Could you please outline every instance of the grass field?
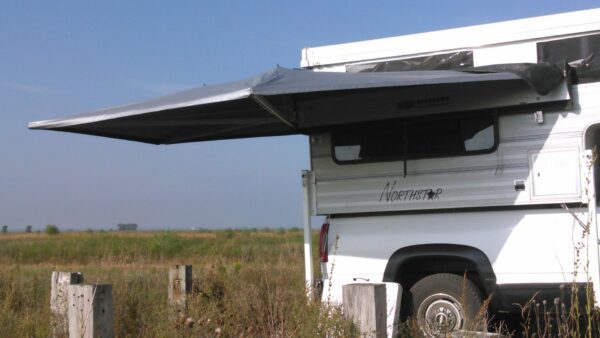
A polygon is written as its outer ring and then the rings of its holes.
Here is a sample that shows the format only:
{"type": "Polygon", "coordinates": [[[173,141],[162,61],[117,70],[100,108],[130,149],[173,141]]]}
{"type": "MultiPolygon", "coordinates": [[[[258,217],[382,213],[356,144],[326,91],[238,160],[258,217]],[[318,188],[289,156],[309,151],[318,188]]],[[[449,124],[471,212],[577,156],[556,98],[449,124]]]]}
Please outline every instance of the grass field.
{"type": "MultiPolygon", "coordinates": [[[[49,337],[52,332],[49,307],[50,295],[50,277],[52,271],[81,271],[87,284],[112,283],[116,337],[357,337],[356,328],[348,321],[343,319],[339,308],[322,306],[320,302],[308,303],[305,295],[303,249],[303,233],[297,229],[287,230],[233,230],[189,232],[72,232],[49,235],[42,233],[0,234],[0,337],[49,337]],[[176,264],[192,264],[194,273],[194,292],[189,302],[189,314],[180,321],[170,320],[167,306],[168,274],[169,267],[176,264]]],[[[600,320],[594,309],[588,313],[569,313],[565,319],[561,319],[565,334],[559,337],[580,336],[575,328],[580,325],[589,327],[590,337],[597,336],[600,320]]],[[[537,316],[528,317],[529,329],[525,329],[524,336],[558,336],[553,334],[540,334],[535,326],[537,316]]],[[[418,332],[418,327],[403,326],[401,336],[409,336],[408,332],[418,332]]],[[[314,251],[315,271],[319,271],[317,255],[314,251]]]]}
{"type": "Polygon", "coordinates": [[[115,330],[118,337],[182,337],[195,336],[254,337],[277,337],[355,336],[356,332],[350,323],[342,319],[338,309],[332,308],[325,312],[319,303],[308,303],[305,297],[302,232],[298,230],[226,230],[199,232],[133,232],[129,233],[99,232],[62,233],[54,236],[39,233],[27,234],[0,234],[0,335],[4,337],[47,337],[51,334],[49,305],[50,293],[50,277],[52,271],[82,271],[86,283],[112,283],[115,318],[115,330]],[[193,264],[196,290],[190,303],[188,325],[183,325],[169,320],[167,302],[168,268],[174,264],[193,264]]]}

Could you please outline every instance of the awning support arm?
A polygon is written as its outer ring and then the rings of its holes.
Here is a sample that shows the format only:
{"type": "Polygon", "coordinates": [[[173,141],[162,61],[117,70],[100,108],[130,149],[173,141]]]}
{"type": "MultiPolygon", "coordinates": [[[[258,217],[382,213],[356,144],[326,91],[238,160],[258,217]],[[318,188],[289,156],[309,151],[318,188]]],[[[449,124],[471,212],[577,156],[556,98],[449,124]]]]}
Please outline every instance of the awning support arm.
{"type": "Polygon", "coordinates": [[[262,108],[271,114],[275,116],[284,123],[294,129],[296,129],[296,127],[292,122],[285,118],[281,112],[267,100],[264,96],[251,94],[253,95],[249,96],[262,108]]]}

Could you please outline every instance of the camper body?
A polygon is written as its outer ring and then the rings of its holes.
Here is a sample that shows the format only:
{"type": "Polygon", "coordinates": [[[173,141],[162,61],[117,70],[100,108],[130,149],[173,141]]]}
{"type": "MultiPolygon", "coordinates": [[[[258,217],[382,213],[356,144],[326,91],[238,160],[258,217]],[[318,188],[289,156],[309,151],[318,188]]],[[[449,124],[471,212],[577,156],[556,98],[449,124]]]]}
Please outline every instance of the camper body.
{"type": "MultiPolygon", "coordinates": [[[[442,280],[449,275],[465,276],[480,299],[492,297],[491,311],[498,313],[516,311],[537,292],[539,300],[562,296],[564,301],[572,282],[584,287],[590,283],[596,295],[600,294],[600,279],[594,174],[598,172],[598,163],[594,164],[594,150],[600,143],[600,77],[577,81],[571,86],[569,106],[555,107],[510,106],[505,109],[484,110],[468,109],[451,114],[431,115],[342,126],[310,135],[311,169],[308,190],[311,215],[327,216],[320,243],[324,301],[342,302],[342,285],[360,282],[396,282],[403,288],[402,317],[412,316],[420,307],[410,293],[415,287],[432,295],[444,293],[442,280]]],[[[348,72],[380,67],[417,67],[432,60],[441,64],[455,57],[473,67],[495,64],[573,61],[600,50],[600,9],[384,39],[303,49],[302,66],[311,70],[348,72]]],[[[426,298],[431,306],[439,305],[445,312],[460,315],[460,310],[445,298],[426,298]]],[[[436,106],[443,103],[432,93],[419,93],[411,104],[436,106]]]]}

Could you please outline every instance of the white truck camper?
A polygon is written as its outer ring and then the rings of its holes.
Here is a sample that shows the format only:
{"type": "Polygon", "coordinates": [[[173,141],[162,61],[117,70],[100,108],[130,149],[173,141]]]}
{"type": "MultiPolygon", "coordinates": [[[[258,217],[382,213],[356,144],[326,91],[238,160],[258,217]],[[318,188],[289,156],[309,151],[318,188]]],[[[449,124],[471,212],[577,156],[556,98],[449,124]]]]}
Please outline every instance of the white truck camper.
{"type": "MultiPolygon", "coordinates": [[[[506,108],[414,117],[345,126],[310,135],[313,214],[328,216],[321,230],[321,268],[324,281],[323,299],[341,301],[342,285],[359,281],[401,283],[403,290],[401,317],[416,316],[421,321],[435,322],[442,318],[449,329],[461,329],[464,316],[465,305],[458,301],[463,284],[467,289],[462,299],[471,310],[477,310],[483,299],[491,296],[490,310],[503,319],[502,313],[520,313],[520,307],[536,294],[538,301],[570,298],[564,288],[577,282],[583,291],[590,282],[595,294],[600,295],[600,281],[596,197],[598,165],[594,164],[595,150],[600,145],[600,10],[592,10],[347,44],[303,49],[302,67],[316,71],[361,72],[405,70],[456,69],[514,63],[568,63],[570,104],[563,106],[521,106],[508,96],[506,108]]],[[[434,92],[417,94],[404,104],[406,108],[441,105],[446,98],[434,92]]]]}
{"type": "Polygon", "coordinates": [[[319,246],[324,300],[341,303],[343,284],[367,282],[401,286],[402,298],[399,315],[402,320],[415,315],[427,334],[465,329],[472,314],[489,297],[489,310],[497,318],[510,317],[533,296],[551,301],[556,297],[569,298],[571,286],[589,287],[600,295],[600,279],[596,193],[599,169],[594,150],[600,145],[600,9],[345,44],[303,49],[301,69],[276,68],[257,77],[221,85],[207,86],[145,102],[101,110],[76,117],[30,123],[28,127],[96,135],[159,144],[294,134],[309,135],[311,168],[303,173],[305,225],[306,284],[314,282],[311,254],[311,215],[327,216],[322,227],[319,246]]]}

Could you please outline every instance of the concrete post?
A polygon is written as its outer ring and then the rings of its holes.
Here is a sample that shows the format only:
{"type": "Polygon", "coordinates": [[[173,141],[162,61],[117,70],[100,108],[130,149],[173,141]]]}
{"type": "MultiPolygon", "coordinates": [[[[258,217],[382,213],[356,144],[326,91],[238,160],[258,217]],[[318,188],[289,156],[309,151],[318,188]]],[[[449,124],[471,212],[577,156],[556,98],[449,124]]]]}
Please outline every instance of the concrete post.
{"type": "Polygon", "coordinates": [[[388,336],[387,319],[387,304],[386,285],[381,283],[356,283],[354,284],[347,284],[342,286],[343,300],[343,312],[345,317],[352,319],[359,328],[363,337],[375,337],[379,338],[388,336]]]}
{"type": "Polygon", "coordinates": [[[115,336],[114,329],[114,320],[112,294],[112,285],[105,284],[101,285],[72,285],[68,287],[69,299],[69,308],[68,312],[69,322],[69,338],[111,338],[115,336]]]}
{"type": "Polygon", "coordinates": [[[68,286],[83,283],[83,275],[79,272],[63,272],[53,271],[51,277],[51,291],[50,304],[52,333],[54,337],[63,337],[68,335],[68,286]]]}
{"type": "Polygon", "coordinates": [[[190,294],[192,290],[192,265],[176,265],[170,267],[169,272],[168,306],[169,306],[171,320],[179,320],[181,316],[185,316],[187,309],[187,300],[188,294],[190,294]]]}

